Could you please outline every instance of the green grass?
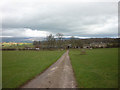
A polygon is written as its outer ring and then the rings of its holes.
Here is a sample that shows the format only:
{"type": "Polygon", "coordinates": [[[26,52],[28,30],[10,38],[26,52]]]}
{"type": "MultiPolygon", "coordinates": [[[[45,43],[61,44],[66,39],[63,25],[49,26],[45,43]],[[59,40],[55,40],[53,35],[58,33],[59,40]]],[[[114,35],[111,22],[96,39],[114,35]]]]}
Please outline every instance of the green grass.
{"type": "Polygon", "coordinates": [[[65,51],[3,51],[2,54],[2,82],[3,88],[16,88],[23,84],[27,81],[31,79],[42,72],[43,71],[57,60],[64,52],[65,51]]]}
{"type": "Polygon", "coordinates": [[[80,55],[80,50],[70,50],[70,57],[71,61],[75,74],[76,79],[78,83],[78,87],[83,88],[117,88],[118,86],[118,49],[116,48],[108,48],[104,49],[100,49],[86,50],[86,55],[80,55]]]}

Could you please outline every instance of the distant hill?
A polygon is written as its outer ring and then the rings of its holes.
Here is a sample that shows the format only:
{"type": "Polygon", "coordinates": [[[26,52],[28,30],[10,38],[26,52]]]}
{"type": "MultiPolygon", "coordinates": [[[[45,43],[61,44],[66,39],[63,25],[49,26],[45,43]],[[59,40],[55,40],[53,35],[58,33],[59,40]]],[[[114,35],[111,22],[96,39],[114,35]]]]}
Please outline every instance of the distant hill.
{"type": "Polygon", "coordinates": [[[28,43],[32,43],[32,39],[31,41],[30,38],[20,37],[13,37],[7,38],[9,37],[3,37],[2,40],[2,42],[21,42],[28,43]]]}
{"type": "MultiPolygon", "coordinates": [[[[47,38],[37,37],[4,37],[0,38],[1,40],[2,38],[2,42],[18,42],[31,43],[34,41],[45,41],[46,39],[47,38]]],[[[69,40],[71,38],[63,38],[63,40],[69,40]]],[[[57,38],[56,39],[57,41],[57,38]]],[[[77,38],[76,37],[76,39],[77,39],[77,38]]]]}
{"type": "MultiPolygon", "coordinates": [[[[46,39],[47,38],[37,37],[4,37],[2,38],[0,38],[1,39],[2,39],[2,42],[19,42],[28,43],[32,43],[34,41],[45,41],[46,39]]],[[[88,38],[90,39],[86,38],[88,39],[82,39],[83,42],[86,42],[87,40],[87,43],[94,42],[106,42],[104,43],[108,42],[112,42],[118,40],[116,41],[120,40],[119,38],[88,38]]],[[[72,38],[63,38],[63,40],[69,40],[72,38]]],[[[74,38],[77,39],[81,39],[79,38],[74,38]]],[[[58,39],[56,38],[55,38],[56,40],[58,39]]]]}

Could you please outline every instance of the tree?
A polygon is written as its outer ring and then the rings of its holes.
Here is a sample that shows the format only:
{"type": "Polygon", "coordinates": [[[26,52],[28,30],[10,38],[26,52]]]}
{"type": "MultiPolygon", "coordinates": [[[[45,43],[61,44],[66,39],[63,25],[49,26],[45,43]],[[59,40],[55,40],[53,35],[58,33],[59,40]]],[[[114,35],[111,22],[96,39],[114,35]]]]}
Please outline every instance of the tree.
{"type": "Polygon", "coordinates": [[[33,41],[33,46],[34,44],[35,48],[40,48],[41,42],[39,41],[33,41]]]}
{"type": "Polygon", "coordinates": [[[76,45],[76,42],[74,41],[76,41],[74,36],[71,36],[70,43],[72,46],[73,49],[76,45]]]}
{"type": "Polygon", "coordinates": [[[57,43],[58,41],[57,45],[59,48],[63,47],[63,34],[61,33],[57,33],[56,35],[58,39],[58,40],[57,43]]]}
{"type": "Polygon", "coordinates": [[[37,41],[33,41],[33,45],[37,45],[37,41]]]}
{"type": "Polygon", "coordinates": [[[61,33],[57,33],[56,35],[60,41],[61,40],[63,39],[63,34],[61,33]]]}
{"type": "Polygon", "coordinates": [[[53,48],[55,45],[55,39],[53,35],[51,34],[48,36],[47,36],[46,40],[47,38],[47,47],[49,48],[53,48]]]}

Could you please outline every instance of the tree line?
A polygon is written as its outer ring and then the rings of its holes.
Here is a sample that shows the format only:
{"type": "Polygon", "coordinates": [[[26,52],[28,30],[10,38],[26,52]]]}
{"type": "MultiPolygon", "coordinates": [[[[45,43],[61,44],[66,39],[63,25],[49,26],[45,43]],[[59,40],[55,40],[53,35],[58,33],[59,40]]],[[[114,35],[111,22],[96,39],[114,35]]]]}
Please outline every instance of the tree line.
{"type": "Polygon", "coordinates": [[[97,44],[98,43],[103,43],[107,45],[107,48],[115,47],[119,47],[119,41],[120,39],[118,38],[96,38],[82,39],[76,38],[73,36],[72,36],[68,39],[66,39],[62,36],[65,36],[61,33],[57,33],[55,36],[51,34],[46,37],[46,40],[42,41],[33,41],[33,45],[37,48],[46,49],[60,49],[75,48],[83,48],[85,44],[91,45],[89,44],[93,43],[97,44]]]}

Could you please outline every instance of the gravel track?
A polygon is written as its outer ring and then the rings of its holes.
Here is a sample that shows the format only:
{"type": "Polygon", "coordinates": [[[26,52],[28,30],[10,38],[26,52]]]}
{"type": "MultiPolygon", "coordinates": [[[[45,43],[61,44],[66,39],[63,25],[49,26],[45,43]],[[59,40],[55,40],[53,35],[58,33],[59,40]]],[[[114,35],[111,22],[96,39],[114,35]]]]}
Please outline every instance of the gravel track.
{"type": "Polygon", "coordinates": [[[77,84],[75,79],[72,67],[69,56],[69,50],[67,50],[61,57],[60,59],[59,59],[52,65],[46,70],[41,74],[33,79],[31,80],[20,88],[76,88],[77,84]]]}

